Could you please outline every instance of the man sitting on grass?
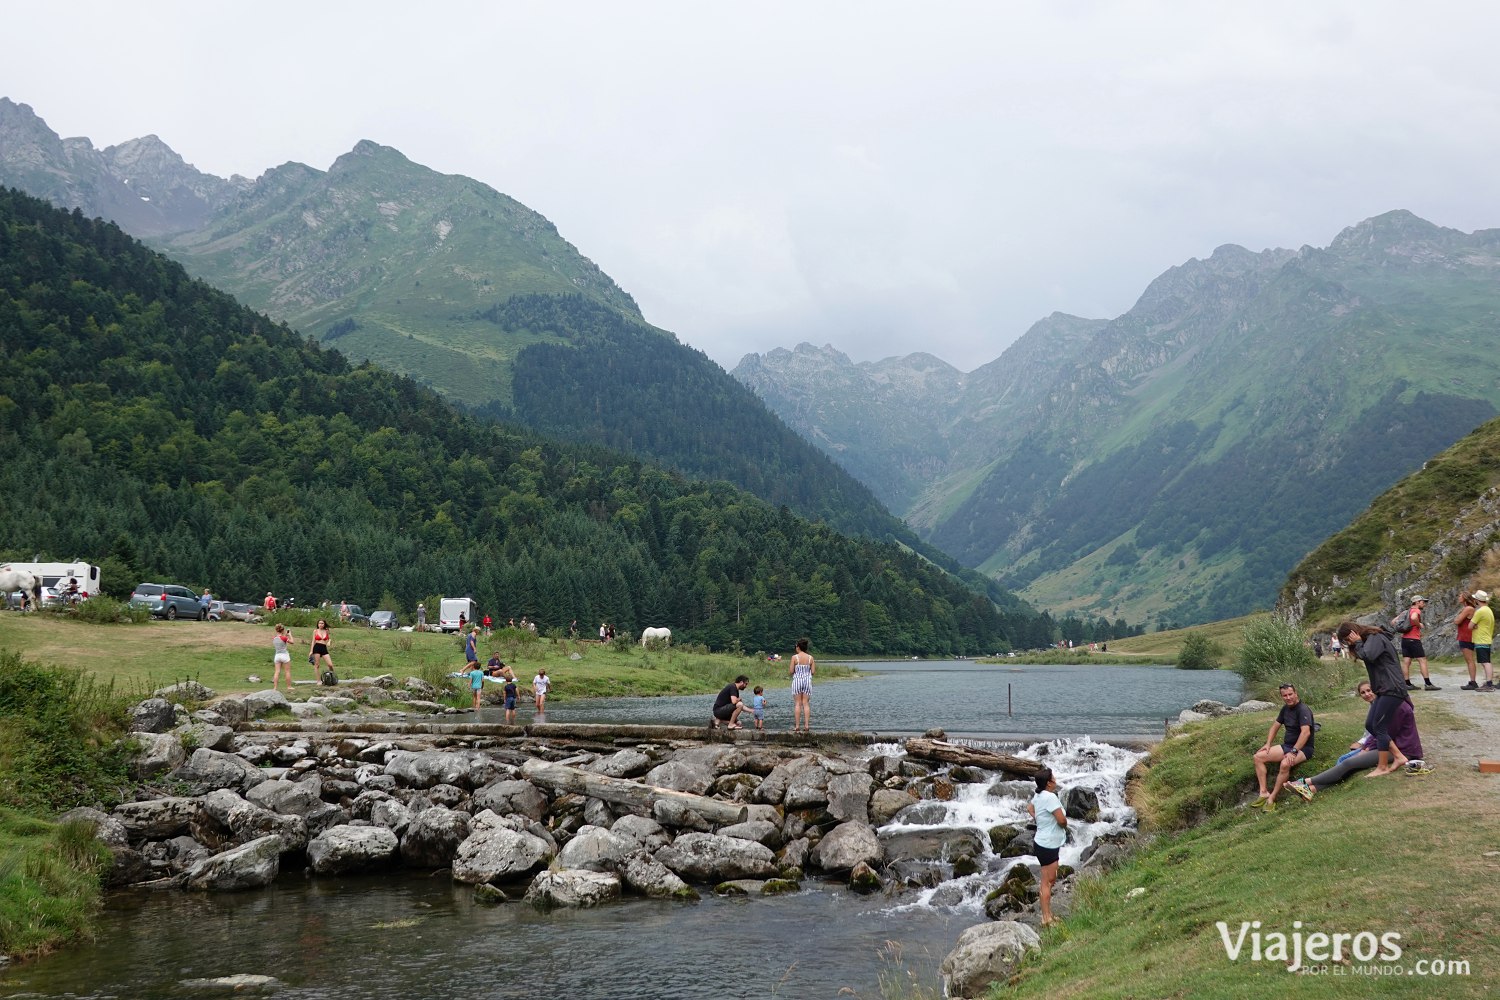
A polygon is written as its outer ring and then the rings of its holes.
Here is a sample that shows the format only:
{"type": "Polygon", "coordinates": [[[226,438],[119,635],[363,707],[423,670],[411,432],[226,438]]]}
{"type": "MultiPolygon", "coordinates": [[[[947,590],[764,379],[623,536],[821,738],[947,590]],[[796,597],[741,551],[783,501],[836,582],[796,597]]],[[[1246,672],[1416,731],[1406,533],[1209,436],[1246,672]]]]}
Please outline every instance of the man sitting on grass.
{"type": "Polygon", "coordinates": [[[1250,804],[1255,808],[1263,807],[1266,812],[1274,812],[1276,808],[1275,799],[1293,769],[1299,764],[1311,758],[1314,748],[1314,719],[1310,708],[1302,702],[1293,684],[1285,683],[1278,689],[1285,705],[1270,728],[1264,745],[1253,756],[1259,787],[1258,799],[1250,804]],[[1279,769],[1272,788],[1267,790],[1267,764],[1279,763],[1279,769]],[[1280,745],[1275,745],[1277,731],[1285,727],[1285,735],[1280,745]]]}

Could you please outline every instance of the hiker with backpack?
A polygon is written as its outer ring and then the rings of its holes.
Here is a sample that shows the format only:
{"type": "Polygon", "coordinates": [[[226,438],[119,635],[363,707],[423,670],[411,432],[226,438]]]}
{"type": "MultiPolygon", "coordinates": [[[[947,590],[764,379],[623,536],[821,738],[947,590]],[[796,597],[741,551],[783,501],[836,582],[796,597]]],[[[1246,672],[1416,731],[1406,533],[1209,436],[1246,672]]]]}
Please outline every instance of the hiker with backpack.
{"type": "Polygon", "coordinates": [[[1410,690],[1420,689],[1410,680],[1410,671],[1413,659],[1417,661],[1424,681],[1423,689],[1430,691],[1441,690],[1431,680],[1422,640],[1422,613],[1427,601],[1424,595],[1413,595],[1409,609],[1395,618],[1392,623],[1393,630],[1401,636],[1402,669],[1406,688],[1410,690]]]}
{"type": "MultiPolygon", "coordinates": [[[[1371,689],[1376,696],[1367,715],[1365,727],[1374,739],[1374,746],[1378,753],[1378,763],[1368,776],[1377,777],[1394,771],[1390,724],[1402,702],[1410,703],[1407,684],[1401,672],[1400,661],[1394,645],[1382,627],[1361,625],[1352,621],[1345,621],[1338,627],[1337,636],[1356,657],[1364,661],[1371,689]]],[[[1394,756],[1400,758],[1399,747],[1394,756]]]]}

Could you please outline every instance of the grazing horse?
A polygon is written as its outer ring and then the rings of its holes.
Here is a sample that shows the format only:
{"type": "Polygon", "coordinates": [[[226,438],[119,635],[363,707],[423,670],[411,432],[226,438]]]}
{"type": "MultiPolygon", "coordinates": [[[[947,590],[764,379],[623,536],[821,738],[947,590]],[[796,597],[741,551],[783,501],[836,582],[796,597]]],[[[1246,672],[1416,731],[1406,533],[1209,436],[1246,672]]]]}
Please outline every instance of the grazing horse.
{"type": "Polygon", "coordinates": [[[17,590],[23,592],[23,610],[28,607],[32,610],[40,609],[42,582],[40,576],[25,570],[13,569],[10,565],[0,566],[0,594],[7,603],[9,595],[17,590]]]}
{"type": "Polygon", "coordinates": [[[671,640],[671,629],[664,627],[649,627],[642,630],[641,640],[641,644],[644,648],[651,640],[660,640],[669,645],[671,640]]]}

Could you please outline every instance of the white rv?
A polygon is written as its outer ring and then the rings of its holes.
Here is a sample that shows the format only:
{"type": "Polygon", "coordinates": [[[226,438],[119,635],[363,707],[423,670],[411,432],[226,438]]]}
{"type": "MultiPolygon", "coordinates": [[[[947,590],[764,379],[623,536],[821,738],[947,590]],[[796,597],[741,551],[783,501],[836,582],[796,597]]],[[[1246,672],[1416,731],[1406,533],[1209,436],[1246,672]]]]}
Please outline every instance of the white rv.
{"type": "Polygon", "coordinates": [[[474,623],[477,604],[472,598],[445,598],[440,598],[439,618],[436,629],[443,632],[457,632],[460,627],[460,617],[462,616],[464,623],[474,623]]]}
{"type": "Polygon", "coordinates": [[[10,562],[3,564],[14,569],[27,571],[39,576],[44,589],[43,600],[50,601],[67,586],[69,579],[77,581],[80,597],[87,598],[100,594],[100,571],[98,566],[79,560],[72,562],[10,562]]]}

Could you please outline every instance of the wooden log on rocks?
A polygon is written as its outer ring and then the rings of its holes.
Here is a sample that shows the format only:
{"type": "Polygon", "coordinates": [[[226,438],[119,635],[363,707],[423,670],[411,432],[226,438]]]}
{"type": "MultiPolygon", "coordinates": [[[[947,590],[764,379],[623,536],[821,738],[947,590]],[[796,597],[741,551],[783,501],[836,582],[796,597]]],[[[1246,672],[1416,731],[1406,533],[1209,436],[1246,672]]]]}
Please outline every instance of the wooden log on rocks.
{"type": "Polygon", "coordinates": [[[577,793],[619,805],[651,809],[658,800],[673,802],[695,812],[712,824],[734,824],[746,821],[748,810],[744,805],[585,771],[580,769],[533,758],[521,767],[523,778],[554,791],[577,793]]]}
{"type": "Polygon", "coordinates": [[[1045,765],[1036,761],[988,750],[968,747],[940,740],[924,738],[909,738],[905,743],[906,753],[913,758],[999,771],[1022,778],[1033,779],[1045,765]]]}

